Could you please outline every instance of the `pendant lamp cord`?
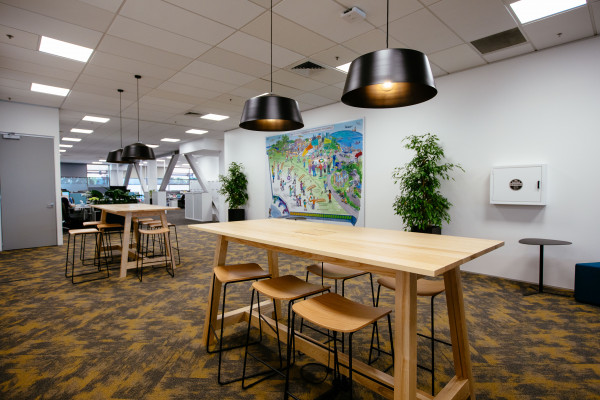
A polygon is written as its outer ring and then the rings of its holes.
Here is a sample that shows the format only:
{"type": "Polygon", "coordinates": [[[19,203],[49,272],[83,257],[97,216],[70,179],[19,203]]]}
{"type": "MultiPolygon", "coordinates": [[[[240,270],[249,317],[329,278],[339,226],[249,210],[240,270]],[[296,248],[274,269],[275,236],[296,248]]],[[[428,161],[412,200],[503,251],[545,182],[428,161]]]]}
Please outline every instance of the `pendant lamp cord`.
{"type": "Polygon", "coordinates": [[[123,89],[118,89],[119,94],[120,98],[120,148],[123,149],[122,134],[122,95],[123,89]]]}
{"type": "Polygon", "coordinates": [[[142,77],[139,75],[135,75],[136,80],[137,102],[137,128],[138,140],[138,144],[140,141],[140,130],[139,103],[139,79],[142,77]]]}
{"type": "Polygon", "coordinates": [[[389,0],[387,0],[386,20],[386,49],[389,48],[389,0]]]}
{"type": "Polygon", "coordinates": [[[272,95],[273,91],[273,39],[273,0],[271,0],[271,9],[270,34],[270,60],[271,68],[270,73],[271,77],[270,88],[270,92],[272,95]]]}

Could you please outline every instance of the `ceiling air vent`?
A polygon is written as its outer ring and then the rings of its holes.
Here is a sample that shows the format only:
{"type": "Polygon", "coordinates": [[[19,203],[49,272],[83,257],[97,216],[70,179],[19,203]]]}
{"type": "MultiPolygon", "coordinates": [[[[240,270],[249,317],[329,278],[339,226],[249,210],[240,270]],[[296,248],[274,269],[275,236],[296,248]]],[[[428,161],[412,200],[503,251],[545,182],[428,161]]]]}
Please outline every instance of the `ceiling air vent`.
{"type": "Polygon", "coordinates": [[[198,117],[202,115],[202,114],[196,112],[190,111],[188,112],[187,112],[183,115],[189,116],[193,116],[198,117]]]}
{"type": "Polygon", "coordinates": [[[310,61],[307,61],[303,63],[296,66],[291,69],[294,70],[322,70],[326,68],[322,66],[314,63],[310,61]]]}
{"type": "Polygon", "coordinates": [[[526,42],[526,39],[518,28],[514,28],[470,42],[481,54],[486,54],[526,42]]]}

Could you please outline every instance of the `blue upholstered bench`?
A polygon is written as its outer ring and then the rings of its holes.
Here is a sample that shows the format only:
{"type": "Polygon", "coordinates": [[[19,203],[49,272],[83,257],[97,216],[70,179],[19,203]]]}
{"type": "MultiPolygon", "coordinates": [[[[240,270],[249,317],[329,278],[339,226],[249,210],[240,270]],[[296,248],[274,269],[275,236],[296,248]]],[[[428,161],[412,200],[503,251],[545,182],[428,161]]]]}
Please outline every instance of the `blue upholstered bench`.
{"type": "Polygon", "coordinates": [[[596,305],[600,305],[600,262],[596,262],[594,263],[577,263],[575,269],[575,285],[574,296],[577,301],[596,305]]]}

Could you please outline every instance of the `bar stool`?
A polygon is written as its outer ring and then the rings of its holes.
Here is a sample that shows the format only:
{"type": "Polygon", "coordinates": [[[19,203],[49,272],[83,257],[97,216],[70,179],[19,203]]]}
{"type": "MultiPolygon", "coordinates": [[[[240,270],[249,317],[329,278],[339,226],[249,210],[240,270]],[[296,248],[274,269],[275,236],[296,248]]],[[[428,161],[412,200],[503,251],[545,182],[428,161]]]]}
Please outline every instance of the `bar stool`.
{"type": "Polygon", "coordinates": [[[155,265],[161,263],[161,258],[164,262],[166,270],[171,277],[174,277],[174,266],[171,260],[170,231],[166,228],[150,229],[139,229],[140,239],[137,244],[137,252],[136,270],[138,274],[138,279],[142,282],[144,264],[146,260],[150,260],[150,265],[155,265]],[[151,256],[146,246],[145,252],[143,248],[142,250],[143,236],[155,238],[159,234],[164,240],[164,248],[162,245],[158,254],[154,252],[154,249],[151,256]]]}
{"type": "MultiPolygon", "coordinates": [[[[417,296],[426,297],[430,297],[430,312],[431,322],[430,326],[431,336],[419,333],[417,335],[430,340],[432,357],[431,362],[431,369],[418,364],[418,367],[431,373],[432,375],[432,395],[434,395],[435,371],[435,341],[452,347],[451,343],[435,338],[434,323],[434,298],[445,291],[444,280],[437,280],[417,279],[417,296]]],[[[377,338],[377,345],[373,346],[373,337],[371,341],[371,347],[369,351],[369,365],[379,357],[380,353],[389,354],[388,352],[382,350],[380,346],[377,326],[375,323],[373,333],[377,338]],[[378,354],[375,359],[371,360],[372,350],[376,350],[378,354]]],[[[396,286],[394,277],[382,277],[377,280],[378,284],[378,288],[376,302],[378,306],[380,291],[382,286],[391,290],[395,291],[396,286]]]]}
{"type": "Polygon", "coordinates": [[[178,266],[181,262],[180,257],[180,250],[178,240],[177,232],[177,228],[175,224],[168,222],[167,226],[168,224],[169,229],[173,228],[175,236],[175,239],[176,245],[172,248],[175,249],[177,253],[177,264],[178,266]]]}
{"type": "MultiPolygon", "coordinates": [[[[283,377],[283,363],[279,333],[279,327],[276,306],[276,301],[288,301],[288,307],[287,324],[289,324],[291,311],[294,302],[301,299],[330,290],[330,286],[325,286],[308,283],[292,275],[287,275],[279,277],[258,281],[252,284],[251,309],[254,307],[254,295],[256,291],[258,310],[259,326],[263,327],[261,320],[265,322],[269,328],[276,332],[279,356],[279,370],[250,352],[247,345],[245,350],[242,380],[242,387],[245,389],[251,387],[277,373],[283,377]],[[275,327],[261,314],[259,294],[262,294],[272,299],[275,315],[274,317],[275,327]],[[250,356],[270,369],[271,373],[265,371],[246,376],[247,357],[250,356]],[[245,383],[246,379],[265,374],[269,373],[268,375],[247,385],[245,383]]],[[[252,314],[251,312],[248,321],[248,327],[246,339],[246,343],[249,343],[252,314]]],[[[289,332],[285,341],[290,347],[289,332]]]]}
{"type": "Polygon", "coordinates": [[[68,231],[68,235],[67,250],[65,266],[65,277],[71,278],[72,284],[77,284],[101,279],[105,279],[109,277],[109,272],[106,251],[104,248],[104,258],[101,257],[101,252],[103,248],[102,237],[101,233],[95,228],[84,228],[82,229],[72,229],[68,231]],[[93,235],[94,250],[93,265],[95,270],[83,272],[75,275],[75,256],[77,244],[77,237],[81,236],[79,252],[79,258],[82,267],[86,266],[86,262],[91,261],[85,257],[86,245],[86,236],[93,235]],[[106,276],[97,276],[92,279],[82,280],[75,283],[75,277],[91,275],[97,275],[101,270],[101,261],[103,258],[106,266],[106,276]],[[71,275],[68,274],[69,264],[71,264],[71,275]],[[71,252],[71,260],[69,255],[71,252]]]}
{"type": "MultiPolygon", "coordinates": [[[[119,243],[121,243],[121,234],[123,230],[123,225],[118,223],[100,223],[96,224],[96,228],[100,231],[108,246],[110,253],[111,261],[113,256],[112,251],[112,243],[111,236],[116,233],[120,234],[119,235],[119,243]]],[[[121,251],[127,251],[127,249],[121,249],[121,251]]]]}
{"type": "MultiPolygon", "coordinates": [[[[287,357],[289,362],[295,334],[294,327],[296,314],[316,325],[333,332],[334,340],[334,385],[336,386],[341,382],[340,363],[338,358],[337,341],[335,337],[338,332],[348,334],[349,347],[348,358],[348,366],[343,366],[348,369],[350,396],[352,398],[352,338],[354,333],[368,325],[373,324],[387,315],[390,340],[393,344],[391,321],[390,315],[393,309],[388,308],[369,306],[350,300],[335,293],[328,293],[295,303],[292,307],[293,310],[290,329],[292,345],[288,347],[287,357]]],[[[284,398],[286,399],[290,396],[297,398],[289,392],[289,366],[286,372],[286,381],[284,398]]],[[[392,355],[394,350],[392,345],[392,355]]]]}
{"type": "MultiPolygon", "coordinates": [[[[220,333],[217,335],[216,329],[210,320],[209,326],[218,342],[218,348],[211,351],[209,345],[210,339],[207,334],[206,348],[208,354],[218,353],[218,371],[217,378],[219,384],[223,385],[242,380],[241,377],[222,382],[221,377],[222,352],[235,349],[248,345],[246,343],[230,346],[223,349],[223,338],[225,314],[226,298],[227,288],[229,284],[238,283],[269,278],[271,274],[265,271],[256,263],[246,263],[244,264],[236,264],[213,267],[212,293],[215,287],[215,282],[218,280],[223,286],[223,294],[220,333]]],[[[209,306],[209,310],[213,310],[213,298],[211,297],[209,306]]],[[[261,331],[261,341],[262,339],[262,329],[261,331]]]]}

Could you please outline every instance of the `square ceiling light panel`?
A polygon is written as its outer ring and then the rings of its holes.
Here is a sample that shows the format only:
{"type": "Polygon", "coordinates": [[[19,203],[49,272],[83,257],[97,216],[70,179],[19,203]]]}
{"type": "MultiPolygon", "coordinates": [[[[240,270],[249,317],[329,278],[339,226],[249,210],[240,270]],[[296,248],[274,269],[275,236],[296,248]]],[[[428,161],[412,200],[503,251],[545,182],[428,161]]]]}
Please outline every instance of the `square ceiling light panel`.
{"type": "Polygon", "coordinates": [[[58,40],[43,36],[42,36],[39,47],[39,51],[63,57],[82,62],[87,62],[92,54],[93,49],[58,40]]]}
{"type": "Polygon", "coordinates": [[[544,18],[581,6],[586,4],[586,0],[520,0],[510,4],[511,7],[521,23],[523,24],[544,18]]]}

